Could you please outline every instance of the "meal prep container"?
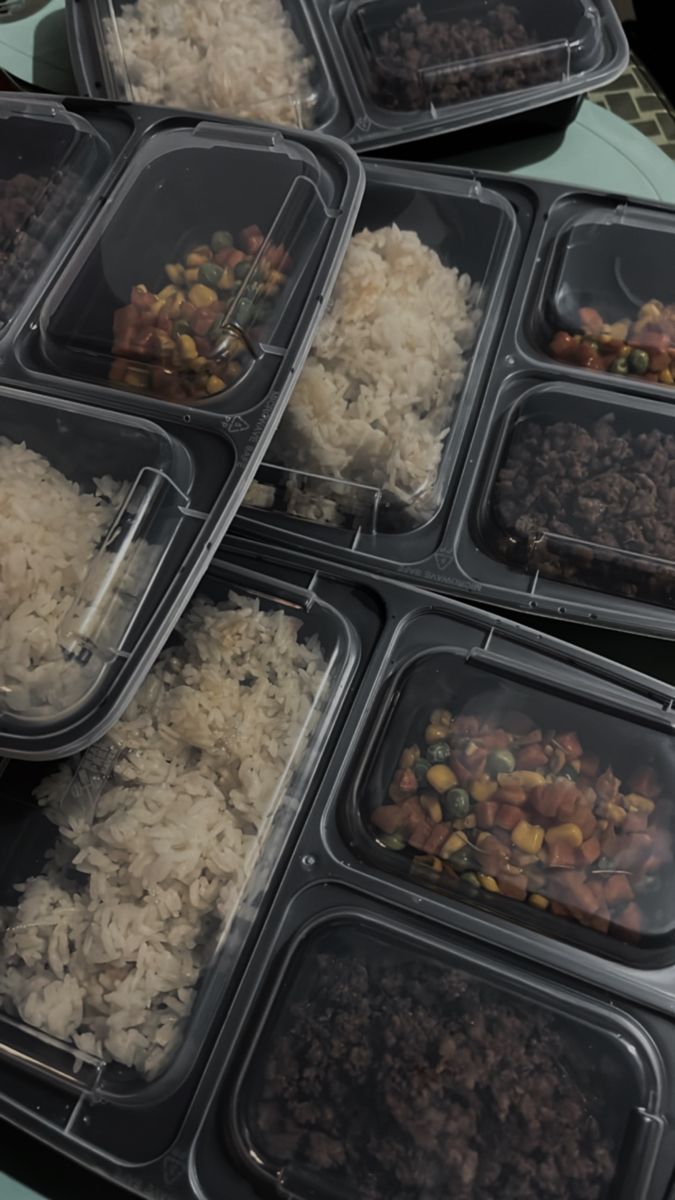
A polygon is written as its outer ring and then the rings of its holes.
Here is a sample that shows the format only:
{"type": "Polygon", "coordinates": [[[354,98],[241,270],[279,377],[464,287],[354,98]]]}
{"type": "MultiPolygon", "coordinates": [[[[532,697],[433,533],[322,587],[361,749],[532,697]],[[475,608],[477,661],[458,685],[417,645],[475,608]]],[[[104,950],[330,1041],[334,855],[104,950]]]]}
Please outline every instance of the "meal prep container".
{"type": "MultiPolygon", "coordinates": [[[[216,562],[202,581],[198,595],[220,604],[231,595],[244,605],[259,604],[262,612],[283,613],[297,623],[300,642],[319,641],[325,666],[316,680],[307,713],[298,719],[287,764],[272,777],[263,771],[261,787],[265,789],[256,818],[259,828],[256,845],[247,851],[247,860],[218,931],[210,927],[217,915],[215,907],[197,934],[204,948],[197,998],[190,1014],[179,1023],[176,1043],[157,1061],[163,1042],[159,1030],[147,1077],[133,1068],[109,1062],[75,1045],[31,1028],[15,1011],[0,1017],[0,1074],[25,1068],[47,1091],[64,1088],[70,1100],[69,1125],[80,1125],[82,1137],[116,1157],[139,1162],[167,1150],[204,1064],[206,1053],[248,944],[270,897],[292,833],[305,811],[318,778],[317,771],[332,736],[332,727],[357,668],[362,639],[370,627],[368,612],[354,611],[355,625],[334,606],[333,599],[345,601],[345,589],[308,590],[216,562]]],[[[67,790],[60,804],[60,824],[75,829],[81,821],[99,828],[98,855],[116,843],[107,841],[105,830],[111,816],[111,789],[127,790],[127,797],[118,801],[128,820],[138,819],[138,852],[146,855],[153,823],[134,816],[134,791],[145,781],[149,790],[146,803],[152,807],[151,789],[159,778],[152,751],[159,746],[164,773],[174,765],[176,790],[183,788],[196,821],[209,787],[191,788],[187,763],[197,776],[202,749],[217,763],[218,745],[180,732],[187,724],[169,728],[159,722],[156,689],[143,693],[154,731],[150,740],[140,741],[134,726],[116,725],[107,737],[68,764],[67,790]]],[[[34,792],[39,783],[43,799],[50,768],[8,762],[2,778],[2,844],[0,893],[8,926],[19,897],[16,889],[23,881],[48,869],[50,852],[60,841],[57,828],[37,805],[34,792]]],[[[74,866],[66,868],[67,885],[88,896],[87,877],[74,866]]],[[[140,987],[148,968],[140,957],[135,968],[140,987]]],[[[222,789],[235,787],[223,766],[222,789]]],[[[181,626],[169,642],[180,652],[181,626]]],[[[153,886],[162,896],[166,875],[161,875],[153,886]]],[[[146,908],[148,928],[158,919],[146,908]]],[[[54,997],[54,1014],[66,1000],[54,997]]],[[[215,855],[219,832],[212,824],[215,855]]],[[[114,1015],[109,1024],[110,1037],[115,1035],[114,1015]]],[[[216,787],[216,766],[212,767],[212,786],[216,787]]],[[[40,929],[39,913],[30,927],[40,929]]],[[[100,972],[104,959],[95,959],[100,972]]],[[[251,771],[250,760],[241,769],[251,771]]],[[[52,784],[51,802],[57,802],[52,784]]]]}
{"type": "MultiPolygon", "coordinates": [[[[581,94],[605,85],[622,73],[628,60],[628,46],[611,0],[566,0],[551,7],[526,0],[504,7],[491,0],[423,0],[421,22],[415,21],[415,5],[406,0],[282,0],[292,29],[314,65],[306,85],[296,94],[280,97],[270,93],[269,104],[284,102],[289,122],[340,136],[360,150],[371,150],[441,134],[453,135],[455,142],[463,130],[472,129],[472,144],[508,140],[526,133],[541,133],[544,127],[563,129],[575,116],[581,94]]],[[[159,86],[147,73],[118,18],[134,9],[134,0],[68,0],[67,11],[71,55],[81,92],[90,96],[106,96],[121,100],[148,99],[147,89],[159,86]]],[[[173,35],[170,13],[163,31],[170,39],[173,35]]],[[[256,116],[264,117],[264,103],[257,102],[256,116]]],[[[185,103],[179,94],[169,102],[185,103]]]]}
{"type": "Polygon", "coordinates": [[[0,302],[0,354],[39,285],[43,286],[52,272],[54,261],[61,259],[71,246],[76,232],[91,211],[99,183],[109,167],[111,155],[105,141],[87,120],[68,110],[60,102],[23,97],[3,98],[0,108],[0,278],[3,297],[0,302]]]}
{"type": "MultiPolygon", "coordinates": [[[[378,1193],[426,1197],[442,1180],[483,1178],[481,1195],[490,1195],[490,1181],[513,1196],[514,1172],[526,1172],[536,1149],[536,1133],[519,1145],[523,1133],[506,1100],[512,1088],[502,1076],[503,1097],[490,1096],[490,1082],[499,1093],[500,1054],[509,1059],[500,1037],[513,1039],[513,1054],[527,1056],[523,1038],[532,1037],[530,1052],[542,1054],[561,1123],[570,1104],[582,1107],[577,1153],[587,1168],[600,1136],[608,1147],[607,1183],[591,1191],[574,1153],[560,1155],[557,1197],[578,1200],[584,1195],[637,1197],[658,1194],[655,1174],[668,1106],[662,1055],[638,1017],[566,989],[550,991],[541,977],[516,970],[457,944],[421,935],[420,925],[405,926],[374,903],[352,908],[354,896],[329,888],[331,906],[312,888],[292,904],[285,921],[283,953],[271,969],[264,1008],[243,1034],[244,1064],[233,1085],[226,1083],[196,1156],[202,1194],[218,1196],[224,1171],[212,1166],[215,1139],[227,1139],[236,1162],[262,1190],[301,1197],[353,1195],[355,1171],[367,1176],[378,1193]],[[456,1157],[428,1132],[434,1124],[457,1132],[456,1157]],[[460,1061],[453,1065],[424,1024],[435,1020],[460,1061]],[[323,1051],[320,1104],[313,1106],[312,1065],[323,1051]],[[486,1057],[493,1061],[482,1086],[472,1090],[471,1072],[480,1073],[486,1057]],[[307,918],[293,938],[287,927],[302,914],[307,918]],[[458,1135],[465,1109],[476,1113],[458,1135]]],[[[523,1177],[521,1195],[534,1195],[532,1178],[523,1177]]],[[[540,1130],[540,1156],[551,1152],[540,1130]]],[[[546,1085],[537,1072],[534,1089],[546,1085]]]]}
{"type": "MultiPolygon", "coordinates": [[[[607,329],[626,312],[627,296],[635,296],[635,312],[654,295],[669,303],[666,279],[673,229],[673,213],[668,207],[568,191],[556,185],[532,183],[504,192],[500,177],[428,165],[425,177],[460,180],[507,197],[515,212],[520,239],[515,239],[511,272],[504,266],[492,289],[493,339],[484,343],[479,390],[469,399],[466,392],[444,449],[439,504],[432,519],[417,527],[404,506],[392,528],[391,507],[380,494],[340,526],[319,504],[326,481],[306,477],[286,463],[294,490],[318,497],[316,510],[289,513],[272,450],[257,479],[273,488],[252,494],[236,525],[247,536],[271,536],[299,549],[314,547],[321,555],[350,565],[367,564],[379,572],[452,594],[462,594],[536,617],[552,616],[663,638],[673,638],[668,592],[669,558],[665,467],[649,486],[657,494],[652,506],[657,522],[648,538],[629,526],[628,515],[621,533],[611,499],[608,510],[620,549],[602,545],[602,520],[595,534],[588,519],[572,531],[547,526],[529,529],[529,536],[496,525],[493,485],[501,466],[508,466],[508,446],[523,444],[525,414],[543,404],[547,423],[579,420],[586,431],[602,414],[611,417],[610,429],[631,431],[633,454],[648,456],[650,443],[639,442],[640,435],[658,431],[658,445],[669,446],[672,386],[638,374],[587,369],[552,358],[547,349],[558,328],[571,329],[570,316],[587,307],[606,311],[607,329]],[[580,556],[590,556],[594,566],[579,568],[580,556]],[[378,521],[369,515],[377,505],[378,521]]],[[[375,177],[404,168],[369,160],[366,205],[375,177]]],[[[635,336],[645,342],[668,318],[653,312],[635,336]]],[[[414,170],[412,187],[423,189],[421,174],[414,170]]],[[[433,244],[433,238],[422,225],[419,236],[433,244]]],[[[589,479],[591,490],[604,486],[589,479]]],[[[597,338],[612,337],[599,329],[597,338]]]]}
{"type": "MultiPolygon", "coordinates": [[[[64,630],[64,650],[84,669],[69,703],[44,708],[44,698],[6,694],[2,703],[0,750],[14,757],[53,758],[78,752],[104,734],[125,707],[181,613],[241,501],[281,413],[336,274],[363,186],[361,167],[350,149],[329,139],[234,123],[201,122],[198,117],[124,107],[100,101],[43,101],[45,109],[59,111],[64,129],[90,127],[112,165],[90,209],[90,228],[79,243],[71,245],[68,264],[52,259],[48,292],[12,322],[12,337],[0,351],[0,378],[18,399],[29,391],[51,397],[52,409],[82,415],[62,422],[55,451],[64,474],[82,484],[82,474],[67,470],[77,430],[146,428],[153,421],[159,446],[170,446],[178,464],[150,456],[143,474],[136,457],[116,451],[117,435],[104,456],[96,434],[91,475],[84,471],[86,488],[92,490],[94,476],[116,473],[130,486],[140,472],[120,527],[111,532],[123,573],[105,580],[87,578],[82,596],[87,627],[64,630]],[[233,220],[236,231],[255,220],[256,210],[266,232],[253,238],[241,281],[234,274],[230,312],[223,315],[223,339],[246,340],[249,361],[235,385],[204,404],[176,404],[107,380],[113,358],[113,313],[128,302],[133,287],[145,279],[159,290],[164,269],[197,244],[233,220]],[[264,320],[248,270],[258,271],[269,281],[268,254],[287,269],[282,304],[267,296],[264,320]],[[239,178],[234,192],[228,182],[230,170],[239,178]],[[127,588],[130,567],[141,572],[127,588]]],[[[148,362],[130,346],[124,369],[147,373],[148,362]]],[[[17,417],[17,438],[34,445],[27,418],[17,417]]],[[[35,448],[49,452],[47,428],[35,448]]]]}
{"type": "MultiPolygon", "coordinates": [[[[240,912],[250,938],[229,933],[219,960],[205,973],[185,1041],[163,1076],[145,1086],[112,1066],[84,1062],[76,1072],[72,1049],[52,1045],[12,1019],[4,1019],[5,1049],[0,1058],[0,1113],[34,1135],[136,1193],[188,1198],[223,1195],[253,1200],[279,1166],[264,1145],[250,1144],[257,1066],[295,988],[302,988],[316,950],[399,959],[402,954],[457,968],[532,1012],[546,1011],[558,1032],[586,1049],[562,1063],[580,1090],[612,1087],[612,1109],[603,1112],[603,1132],[616,1140],[617,1172],[607,1198],[666,1200],[675,1165],[670,1103],[675,1047],[669,1016],[675,995],[670,935],[625,944],[566,919],[486,893],[484,901],[430,888],[424,877],[396,873],[401,854],[381,853],[352,799],[356,780],[376,763],[371,751],[374,723],[400,719],[395,685],[421,661],[437,663],[423,703],[436,703],[436,680],[447,694],[476,695],[474,676],[485,676],[484,689],[535,702],[550,721],[584,711],[604,737],[621,725],[627,747],[647,747],[660,768],[668,766],[675,690],[473,607],[344,568],[317,564],[314,558],[231,537],[224,543],[224,558],[206,578],[207,592],[220,597],[225,589],[263,593],[266,605],[285,604],[315,630],[313,615],[331,609],[332,623],[319,622],[320,638],[333,651],[344,703],[330,705],[310,744],[323,753],[306,766],[313,780],[304,800],[291,782],[292,812],[272,876],[256,873],[250,885],[262,898],[240,912]],[[352,639],[339,635],[348,611],[352,639]],[[594,1082],[585,1074],[585,1059],[594,1063],[594,1082]]],[[[18,815],[38,780],[35,765],[14,763],[2,777],[2,811],[12,828],[5,877],[9,904],[17,877],[39,872],[54,831],[18,815]]],[[[283,1177],[276,1182],[297,1196],[335,1194],[325,1178],[283,1177]]],[[[92,772],[96,789],[109,768],[94,756],[92,772]]]]}

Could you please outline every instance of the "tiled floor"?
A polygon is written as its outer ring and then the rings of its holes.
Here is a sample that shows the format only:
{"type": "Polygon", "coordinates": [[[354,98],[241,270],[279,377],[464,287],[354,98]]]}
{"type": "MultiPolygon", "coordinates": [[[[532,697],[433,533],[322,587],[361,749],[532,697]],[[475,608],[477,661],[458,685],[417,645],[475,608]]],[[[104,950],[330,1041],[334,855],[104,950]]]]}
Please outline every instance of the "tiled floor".
{"type": "Polygon", "coordinates": [[[633,55],[630,67],[625,74],[604,90],[591,93],[590,98],[635,127],[656,144],[671,158],[675,160],[675,112],[645,67],[633,55]]]}

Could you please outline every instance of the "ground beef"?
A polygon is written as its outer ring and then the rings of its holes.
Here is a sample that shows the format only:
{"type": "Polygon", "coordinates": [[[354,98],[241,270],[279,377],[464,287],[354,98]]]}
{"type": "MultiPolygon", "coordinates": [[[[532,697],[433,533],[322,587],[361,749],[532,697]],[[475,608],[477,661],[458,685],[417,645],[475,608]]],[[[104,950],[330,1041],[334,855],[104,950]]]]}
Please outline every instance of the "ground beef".
{"type": "Polygon", "coordinates": [[[9,319],[35,276],[44,263],[50,250],[58,244],[67,224],[81,203],[81,192],[79,181],[69,173],[57,172],[49,178],[19,174],[7,180],[0,179],[0,326],[9,319]]]}
{"type": "Polygon", "coordinates": [[[530,419],[519,423],[499,471],[492,500],[492,512],[498,529],[497,548],[499,555],[548,576],[643,600],[666,603],[675,599],[675,565],[675,436],[655,429],[645,433],[619,429],[610,414],[587,427],[571,422],[544,423],[530,419]],[[627,558],[625,552],[668,561],[664,565],[627,558]],[[559,535],[572,541],[567,545],[551,535],[559,535]]]}
{"type": "Polygon", "coordinates": [[[515,91],[561,78],[562,63],[557,53],[533,53],[520,56],[514,53],[539,44],[537,32],[524,28],[517,7],[498,2],[481,20],[463,18],[455,21],[431,19],[421,3],[410,7],[397,19],[392,28],[378,37],[371,65],[373,98],[382,107],[395,110],[425,109],[430,104],[447,105],[515,91]],[[465,69],[441,70],[444,65],[477,60],[465,69]],[[501,62],[480,62],[500,54],[505,56],[501,62]]]}
{"type": "Polygon", "coordinates": [[[392,950],[384,961],[382,951],[352,937],[349,957],[326,952],[305,960],[306,968],[293,990],[289,1009],[267,1043],[261,1094],[255,1099],[250,1127],[259,1150],[278,1165],[292,1164],[291,1170],[329,1176],[323,1180],[354,1200],[433,1200],[442,1195],[466,1200],[600,1200],[613,1173],[614,1149],[600,1131],[601,1100],[591,1095],[590,1081],[581,1082],[587,1056],[571,1035],[557,1030],[550,1016],[509,998],[463,973],[392,950]]]}

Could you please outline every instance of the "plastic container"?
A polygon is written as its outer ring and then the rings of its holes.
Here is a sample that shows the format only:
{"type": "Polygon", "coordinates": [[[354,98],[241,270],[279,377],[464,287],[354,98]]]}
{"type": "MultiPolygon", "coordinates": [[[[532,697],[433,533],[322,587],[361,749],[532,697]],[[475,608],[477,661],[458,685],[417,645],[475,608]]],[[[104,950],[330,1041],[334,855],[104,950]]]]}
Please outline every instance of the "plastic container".
{"type": "Polygon", "coordinates": [[[268,79],[255,77],[259,62],[251,60],[253,101],[234,75],[217,89],[204,87],[203,77],[189,78],[179,94],[170,67],[177,40],[181,43],[181,68],[185,67],[185,43],[200,63],[209,49],[190,28],[175,27],[173,12],[164,16],[167,40],[157,47],[145,35],[153,14],[145,13],[139,30],[130,17],[140,2],[69,0],[68,15],[71,52],[79,84],[86,94],[225,111],[311,127],[343,137],[358,149],[373,149],[483,126],[475,136],[495,142],[524,133],[540,132],[546,116],[553,127],[564,128],[574,116],[579,95],[607,84],[624,70],[629,49],[611,0],[568,0],[546,9],[530,0],[506,6],[505,18],[496,0],[426,0],[420,8],[432,26],[430,39],[407,15],[416,6],[404,0],[281,0],[280,8],[296,38],[296,53],[308,55],[312,65],[291,74],[293,85],[277,96],[268,79]],[[395,47],[399,27],[421,57],[413,71],[395,47]],[[158,72],[153,56],[156,50],[165,64],[158,72]],[[509,28],[505,36],[500,24],[504,19],[509,28]],[[459,25],[459,37],[449,32],[459,25]]]}
{"type": "Polygon", "coordinates": [[[228,412],[252,408],[263,401],[303,328],[310,325],[312,290],[337,219],[330,205],[343,192],[310,148],[271,131],[212,123],[189,129],[160,128],[141,146],[82,250],[50,295],[40,314],[41,349],[53,372],[189,406],[207,405],[228,412]],[[223,191],[222,180],[237,177],[237,188],[223,191]]]}
{"type": "Polygon", "coordinates": [[[635,722],[635,709],[626,698],[609,703],[591,678],[560,684],[544,656],[536,664],[484,653],[477,647],[467,655],[449,624],[442,644],[440,623],[434,627],[434,649],[406,657],[372,708],[378,715],[349,790],[346,813],[349,834],[362,854],[378,868],[504,917],[533,926],[542,932],[618,958],[673,961],[675,897],[670,884],[673,818],[669,798],[675,766],[669,730],[658,723],[635,722]]]}
{"type": "Polygon", "coordinates": [[[598,382],[598,372],[608,372],[612,378],[603,380],[609,387],[618,380],[650,392],[654,384],[666,400],[675,394],[662,389],[674,387],[672,367],[675,356],[675,312],[670,270],[675,258],[675,221],[672,213],[657,213],[630,204],[609,202],[563,212],[561,226],[553,237],[541,283],[530,309],[528,333],[536,350],[567,366],[582,368],[588,378],[598,382]]]}
{"type": "Polygon", "coordinates": [[[571,1200],[662,1196],[655,1169],[665,1127],[666,1089],[662,1055],[643,1026],[624,1011],[456,943],[440,943],[417,927],[405,927],[382,906],[317,915],[293,940],[275,977],[261,1019],[244,1032],[245,1063],[232,1092],[225,1088],[219,1116],[240,1165],[271,1194],[318,1198],[352,1195],[365,1179],[373,1196],[426,1197],[445,1186],[473,1199],[495,1195],[571,1200]],[[559,1142],[545,1133],[549,1121],[568,1130],[559,1142]]]}
{"type": "Polygon", "coordinates": [[[5,1015],[0,1022],[0,1072],[17,1060],[48,1087],[63,1087],[81,1099],[82,1137],[129,1161],[143,1161],[166,1150],[203,1068],[205,1054],[252,932],[267,905],[294,826],[306,808],[319,762],[357,661],[359,642],[351,622],[317,594],[216,563],[209,571],[190,610],[171,638],[167,651],[121,723],[50,782],[51,772],[10,763],[2,778],[0,881],[5,934],[2,942],[5,1015]],[[29,944],[52,927],[50,957],[37,963],[29,944]],[[69,898],[62,904],[47,887],[46,877],[69,898]],[[85,1015],[69,988],[86,991],[85,1015]],[[230,598],[238,616],[216,616],[230,598]],[[80,903],[87,909],[88,932],[76,916],[80,903]],[[110,1004],[96,1002],[97,987],[110,996],[110,1004]],[[17,886],[32,877],[26,896],[17,895],[17,886]],[[19,902],[23,905],[16,926],[11,913],[19,902]],[[171,869],[161,864],[174,848],[171,869]],[[129,1109],[135,1113],[133,1135],[129,1128],[129,1109]]]}
{"type": "Polygon", "coordinates": [[[49,273],[53,260],[70,241],[72,229],[89,205],[92,191],[109,166],[111,155],[104,141],[89,123],[57,102],[34,99],[5,97],[0,105],[0,279],[2,295],[0,301],[0,347],[39,280],[49,273]]]}
{"type": "Polygon", "coordinates": [[[105,722],[113,680],[134,651],[148,614],[148,600],[156,583],[165,589],[170,579],[172,546],[186,524],[185,510],[192,489],[194,464],[187,448],[156,425],[139,419],[4,389],[0,422],[3,491],[4,633],[0,664],[0,749],[4,754],[36,756],[69,751],[71,731],[87,721],[105,722]],[[48,480],[50,468],[61,475],[48,480]]]}
{"type": "MultiPolygon", "coordinates": [[[[312,532],[310,521],[330,526],[384,557],[413,558],[418,552],[413,535],[440,513],[461,461],[461,449],[472,424],[486,362],[490,361],[506,298],[506,288],[518,251],[518,219],[510,198],[476,181],[436,178],[424,171],[366,164],[366,191],[355,227],[363,247],[380,266],[374,307],[365,295],[362,322],[382,329],[385,297],[389,326],[372,341],[365,336],[354,345],[353,356],[333,338],[325,351],[310,351],[310,364],[325,370],[325,384],[334,376],[334,403],[318,395],[319,385],[295,394],[257,479],[264,485],[249,495],[268,516],[269,505],[312,532]],[[405,326],[423,327],[425,318],[414,289],[423,289],[431,309],[429,340],[409,347],[404,358],[390,343],[394,314],[397,256],[413,274],[413,290],[398,298],[400,331],[405,346],[405,326]],[[436,254],[446,272],[431,267],[409,235],[436,254]],[[384,243],[362,237],[385,230],[384,243]],[[373,380],[378,371],[385,381],[384,387],[373,380]],[[332,462],[345,463],[332,475],[332,462]],[[406,453],[401,456],[401,438],[406,440],[406,453]]],[[[360,301],[358,290],[341,292],[338,328],[345,339],[360,301]]],[[[362,287],[354,260],[349,260],[356,277],[352,288],[362,287]]],[[[338,308],[332,309],[327,321],[334,322],[338,308]]]]}

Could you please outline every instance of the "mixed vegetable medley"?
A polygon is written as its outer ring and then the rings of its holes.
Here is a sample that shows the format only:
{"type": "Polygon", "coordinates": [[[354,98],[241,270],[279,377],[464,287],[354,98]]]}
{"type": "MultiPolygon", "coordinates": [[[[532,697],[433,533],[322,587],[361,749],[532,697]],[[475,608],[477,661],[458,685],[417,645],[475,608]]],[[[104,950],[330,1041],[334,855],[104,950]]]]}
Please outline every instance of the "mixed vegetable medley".
{"type": "Polygon", "coordinates": [[[557,361],[591,370],[606,371],[620,376],[637,375],[650,382],[675,385],[675,305],[664,305],[660,300],[651,300],[640,307],[636,319],[627,318],[608,324],[598,311],[590,307],[581,307],[578,314],[579,326],[573,333],[563,330],[556,332],[548,351],[557,361]]]}
{"type": "Polygon", "coordinates": [[[414,850],[413,871],[440,882],[461,884],[463,891],[495,893],[573,919],[590,928],[628,940],[637,940],[644,926],[644,899],[659,889],[663,870],[672,863],[671,835],[664,823],[661,801],[663,782],[651,765],[637,763],[628,777],[620,778],[598,752],[583,746],[576,731],[543,729],[525,712],[511,711],[494,718],[454,714],[437,707],[421,725],[419,741],[405,746],[389,788],[388,803],[375,808],[370,817],[380,843],[392,851],[414,850]]]}
{"type": "Polygon", "coordinates": [[[177,403],[194,403],[212,398],[239,380],[264,324],[273,312],[275,300],[286,284],[292,264],[284,246],[267,242],[257,224],[242,230],[236,240],[229,231],[217,230],[208,243],[194,246],[180,261],[165,265],[168,282],[157,294],[141,283],[133,287],[130,304],[116,311],[114,318],[113,362],[109,381],[177,403]]]}

